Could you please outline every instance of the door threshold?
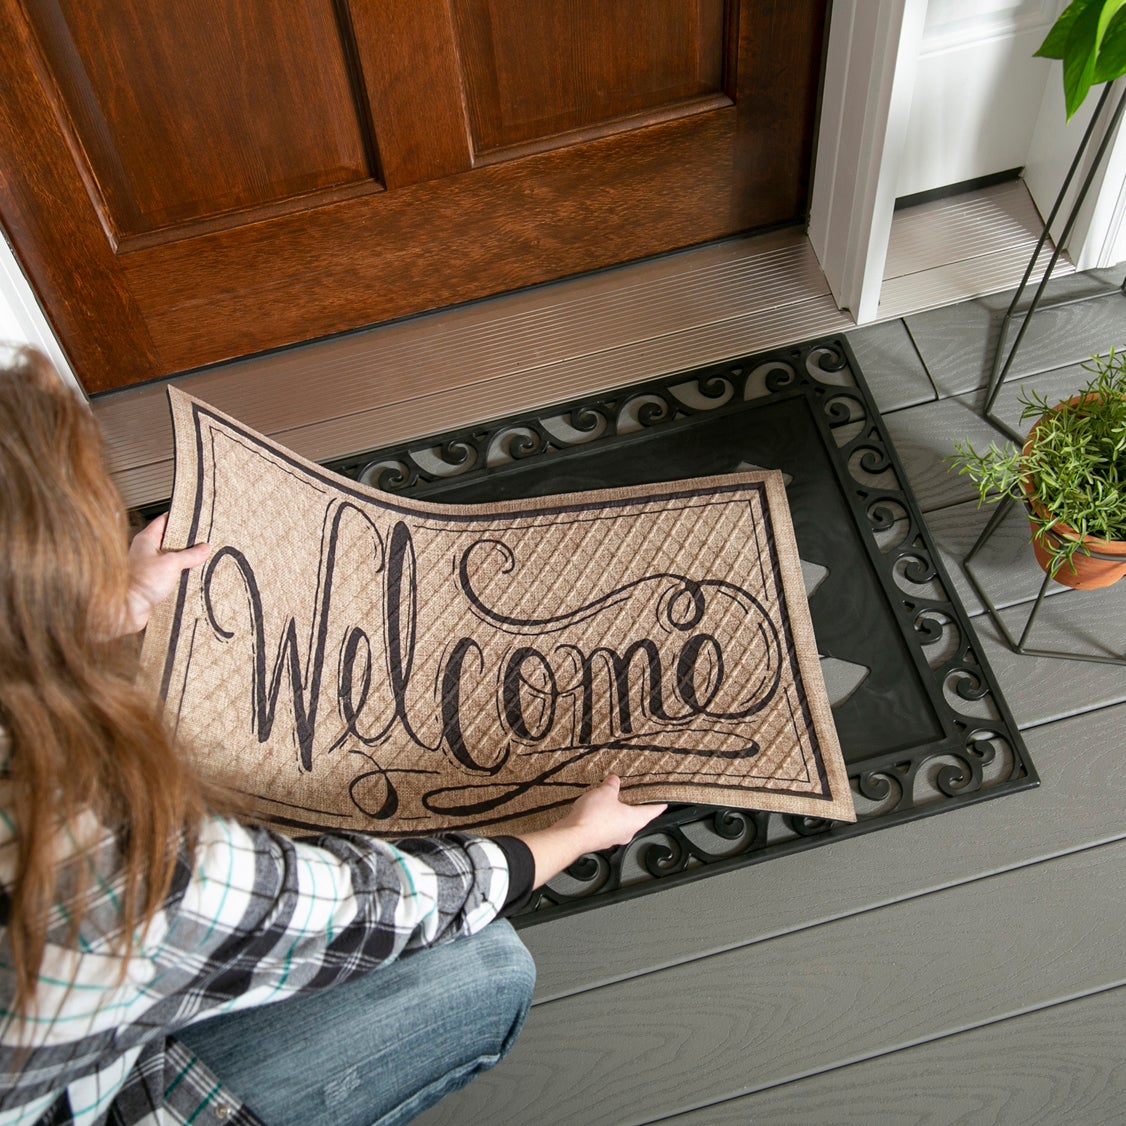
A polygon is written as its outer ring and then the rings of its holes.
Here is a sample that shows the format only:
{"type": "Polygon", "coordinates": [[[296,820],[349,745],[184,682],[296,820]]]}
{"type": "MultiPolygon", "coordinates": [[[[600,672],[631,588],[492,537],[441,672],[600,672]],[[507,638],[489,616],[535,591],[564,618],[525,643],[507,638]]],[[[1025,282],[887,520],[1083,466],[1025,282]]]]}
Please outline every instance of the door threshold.
{"type": "MultiPolygon", "coordinates": [[[[167,499],[172,483],[172,439],[165,387],[170,382],[314,461],[329,460],[506,415],[530,411],[599,391],[856,327],[851,315],[837,308],[805,232],[792,229],[733,239],[239,361],[98,397],[91,405],[104,431],[119,486],[130,508],[167,499]]],[[[1038,216],[1021,182],[902,210],[895,216],[879,315],[882,320],[1012,287],[1019,279],[1040,229],[1038,216]]]]}

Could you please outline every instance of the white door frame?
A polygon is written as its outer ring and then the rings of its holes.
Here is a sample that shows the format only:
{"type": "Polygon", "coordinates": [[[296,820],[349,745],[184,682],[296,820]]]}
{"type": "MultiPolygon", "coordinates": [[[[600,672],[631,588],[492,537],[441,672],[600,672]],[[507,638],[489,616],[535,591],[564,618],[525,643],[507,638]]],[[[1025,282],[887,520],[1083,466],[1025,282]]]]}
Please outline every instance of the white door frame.
{"type": "Polygon", "coordinates": [[[0,344],[33,345],[48,356],[66,383],[81,394],[85,395],[74,374],[67,356],[40,305],[33,289],[2,231],[0,231],[0,344]]]}
{"type": "MultiPolygon", "coordinates": [[[[1110,140],[1102,165],[1092,184],[1065,249],[1079,271],[1114,265],[1126,258],[1126,123],[1120,123],[1117,136],[1110,140]]],[[[1061,86],[1057,79],[1049,84],[1041,108],[1034,141],[1024,179],[1041,213],[1048,215],[1104,89],[1094,90],[1070,123],[1066,123],[1061,86]]],[[[1105,122],[1093,135],[1053,229],[1053,235],[1060,234],[1082,182],[1090,168],[1105,133],[1105,122]]],[[[1119,79],[1111,89],[1104,118],[1109,118],[1126,90],[1126,79],[1119,79]]]]}
{"type": "Polygon", "coordinates": [[[876,318],[893,215],[896,188],[913,93],[914,65],[922,42],[927,0],[832,0],[821,115],[811,203],[809,237],[837,304],[861,324],[876,318]]]}
{"type": "MultiPolygon", "coordinates": [[[[897,184],[928,0],[833,0],[808,234],[836,302],[861,324],[877,319],[897,184]]],[[[1126,258],[1126,127],[1113,141],[1066,251],[1079,270],[1112,265],[1126,258]]],[[[1047,214],[1098,97],[1092,96],[1070,125],[1064,122],[1059,76],[1048,82],[1025,179],[1038,207],[1047,214]]]]}

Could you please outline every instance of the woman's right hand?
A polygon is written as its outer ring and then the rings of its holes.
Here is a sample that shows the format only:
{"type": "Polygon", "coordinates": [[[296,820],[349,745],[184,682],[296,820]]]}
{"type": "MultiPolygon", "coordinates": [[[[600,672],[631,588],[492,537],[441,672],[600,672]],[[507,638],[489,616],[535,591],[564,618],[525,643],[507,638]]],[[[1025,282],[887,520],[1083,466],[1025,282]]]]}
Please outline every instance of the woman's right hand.
{"type": "Polygon", "coordinates": [[[640,829],[666,810],[666,804],[631,805],[620,801],[620,779],[611,773],[600,783],[585,791],[564,814],[548,828],[518,835],[532,852],[535,863],[535,887],[545,883],[586,853],[629,843],[640,829]]]}

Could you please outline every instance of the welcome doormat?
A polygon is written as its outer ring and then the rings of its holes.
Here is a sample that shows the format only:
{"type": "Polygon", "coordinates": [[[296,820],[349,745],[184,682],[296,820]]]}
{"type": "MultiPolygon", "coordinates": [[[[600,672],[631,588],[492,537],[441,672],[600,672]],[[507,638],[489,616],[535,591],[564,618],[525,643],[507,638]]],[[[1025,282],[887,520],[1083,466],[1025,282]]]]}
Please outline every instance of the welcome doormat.
{"type": "Polygon", "coordinates": [[[184,576],[177,598],[160,608],[147,630],[142,663],[159,686],[171,723],[214,780],[247,794],[264,820],[302,830],[344,827],[400,836],[456,829],[522,830],[546,823],[588,786],[612,771],[622,778],[624,799],[730,806],[829,821],[853,821],[853,801],[822,677],[782,475],[771,470],[469,504],[445,504],[394,495],[330,473],[188,395],[170,390],[176,445],[175,482],[164,546],[213,545],[208,563],[184,576]]]}

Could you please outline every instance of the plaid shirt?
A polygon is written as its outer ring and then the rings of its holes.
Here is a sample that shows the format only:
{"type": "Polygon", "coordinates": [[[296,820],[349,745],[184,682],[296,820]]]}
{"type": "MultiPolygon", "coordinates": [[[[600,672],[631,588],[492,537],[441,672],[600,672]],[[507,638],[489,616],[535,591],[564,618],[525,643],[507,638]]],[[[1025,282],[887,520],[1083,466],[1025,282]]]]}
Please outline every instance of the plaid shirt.
{"type": "MultiPolygon", "coordinates": [[[[48,1123],[256,1123],[257,1119],[186,1047],[168,1035],[202,1018],[275,1001],[363,974],[403,953],[482,929],[510,898],[509,862],[521,868],[520,842],[482,840],[463,835],[389,843],[361,834],[341,834],[298,842],[263,829],[250,829],[224,818],[205,821],[194,854],[181,847],[171,890],[160,911],[140,938],[122,977],[121,960],[111,949],[121,925],[118,843],[91,824],[70,827],[61,885],[63,901],[80,864],[93,873],[91,896],[75,945],[68,942],[71,923],[60,908],[52,919],[37,992],[37,1011],[29,1021],[31,1047],[20,1047],[21,1029],[12,1016],[13,975],[0,973],[0,1125],[48,1123]]],[[[0,925],[8,918],[16,848],[0,785],[0,925]]],[[[11,965],[6,930],[0,933],[0,964],[11,965]]]]}

